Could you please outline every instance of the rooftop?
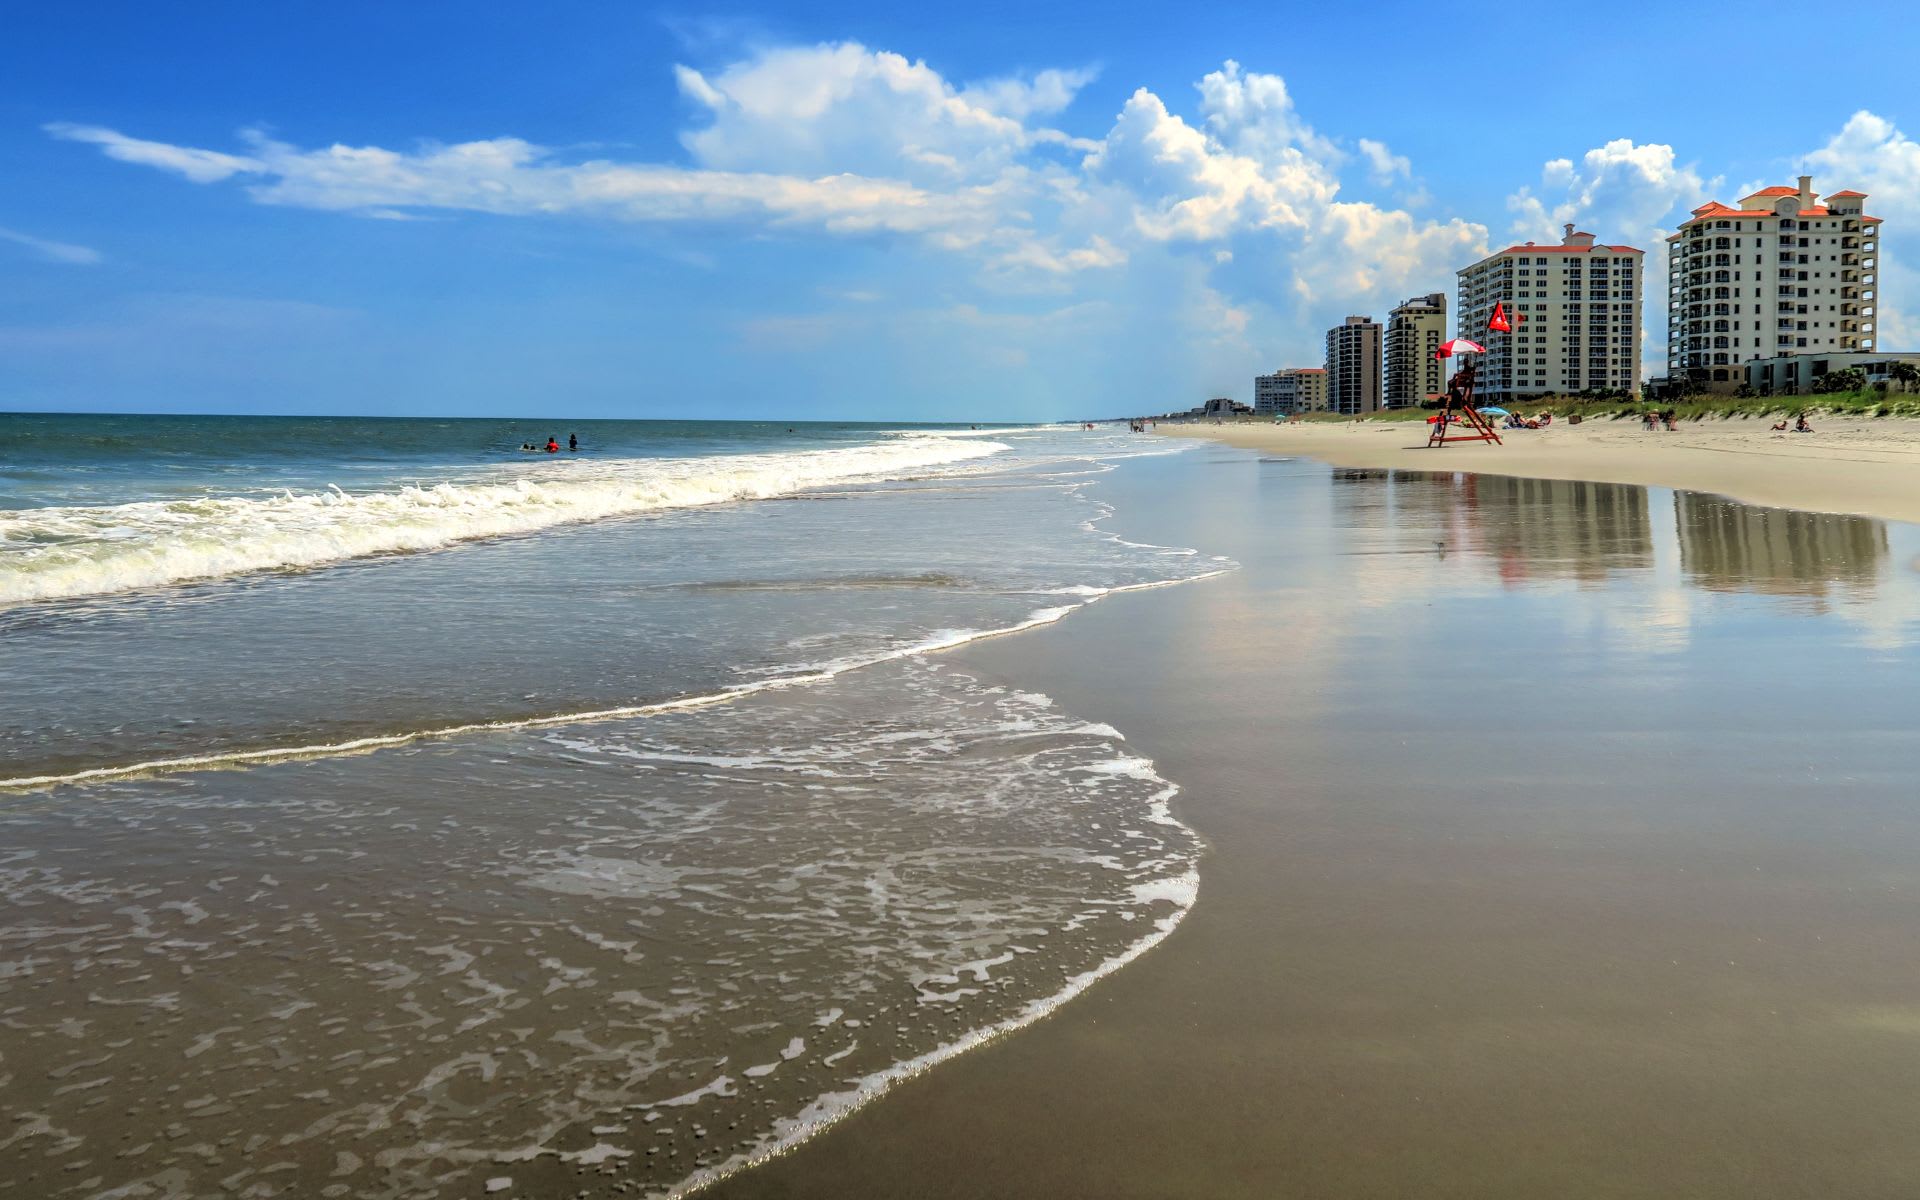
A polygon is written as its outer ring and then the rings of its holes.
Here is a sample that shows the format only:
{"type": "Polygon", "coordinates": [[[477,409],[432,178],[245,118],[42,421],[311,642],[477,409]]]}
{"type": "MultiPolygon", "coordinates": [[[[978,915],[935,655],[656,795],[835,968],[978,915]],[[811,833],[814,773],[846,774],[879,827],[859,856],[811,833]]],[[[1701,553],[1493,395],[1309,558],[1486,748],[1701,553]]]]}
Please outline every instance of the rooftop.
{"type": "MultiPolygon", "coordinates": [[[[1716,203],[1712,203],[1693,210],[1693,218],[1680,223],[1683,227],[1701,220],[1720,218],[1744,218],[1767,219],[1785,216],[1797,216],[1801,218],[1835,216],[1825,205],[1800,210],[1796,213],[1781,214],[1769,209],[1738,209],[1716,203]]],[[[1881,219],[1862,215],[1861,219],[1876,222],[1881,219]]]]}
{"type": "Polygon", "coordinates": [[[1567,253],[1574,254],[1599,253],[1626,253],[1639,254],[1644,252],[1634,247],[1623,245],[1598,245],[1586,246],[1540,245],[1528,244],[1511,246],[1503,250],[1493,252],[1489,257],[1498,257],[1509,254],[1567,253]]]}

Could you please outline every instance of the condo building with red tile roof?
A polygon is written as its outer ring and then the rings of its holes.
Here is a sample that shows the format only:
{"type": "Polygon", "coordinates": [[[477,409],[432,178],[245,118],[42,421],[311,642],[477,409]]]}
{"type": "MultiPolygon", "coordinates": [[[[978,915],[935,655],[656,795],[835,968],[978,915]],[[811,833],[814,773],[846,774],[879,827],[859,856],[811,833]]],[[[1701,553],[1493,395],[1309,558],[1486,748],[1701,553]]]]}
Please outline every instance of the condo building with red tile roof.
{"type": "Polygon", "coordinates": [[[1477,365],[1477,396],[1487,403],[1512,403],[1542,396],[1596,390],[1637,392],[1640,382],[1643,250],[1627,245],[1596,244],[1595,236],[1568,224],[1561,245],[1524,244],[1507,247],[1458,272],[1458,335],[1487,346],[1477,365]],[[1488,321],[1498,304],[1512,326],[1511,332],[1489,332],[1488,321]]]}
{"type": "Polygon", "coordinates": [[[1711,201],[1698,208],[1670,239],[1669,307],[1669,366],[1671,374],[1713,390],[1733,391],[1748,377],[1742,363],[1790,355],[1875,352],[1879,218],[1864,214],[1865,194],[1847,189],[1822,198],[1813,190],[1811,176],[1799,176],[1798,187],[1772,186],[1743,197],[1735,207],[1711,201]]]}

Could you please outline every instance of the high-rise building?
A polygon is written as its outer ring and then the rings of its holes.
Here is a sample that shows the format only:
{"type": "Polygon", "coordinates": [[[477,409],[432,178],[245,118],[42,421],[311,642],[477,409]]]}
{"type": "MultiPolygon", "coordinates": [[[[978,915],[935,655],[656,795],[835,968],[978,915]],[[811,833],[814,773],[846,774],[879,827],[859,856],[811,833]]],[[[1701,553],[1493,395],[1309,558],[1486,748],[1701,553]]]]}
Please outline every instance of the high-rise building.
{"type": "Polygon", "coordinates": [[[1560,246],[1527,244],[1508,247],[1458,272],[1458,334],[1488,348],[1477,365],[1476,397],[1491,402],[1510,402],[1533,397],[1596,390],[1635,392],[1639,389],[1642,267],[1643,250],[1623,245],[1595,245],[1594,235],[1567,226],[1560,246]],[[1502,306],[1512,328],[1507,334],[1487,330],[1496,303],[1502,306]]]}
{"type": "Polygon", "coordinates": [[[1329,411],[1350,415],[1372,413],[1380,410],[1382,401],[1382,327],[1369,316],[1354,315],[1329,330],[1326,337],[1326,398],[1329,411]]]}
{"type": "Polygon", "coordinates": [[[1437,350],[1446,337],[1446,298],[1443,292],[1411,298],[1392,310],[1385,334],[1384,399],[1386,408],[1416,407],[1428,397],[1442,392],[1444,386],[1443,361],[1436,357],[1437,350]]]}
{"type": "Polygon", "coordinates": [[[1843,190],[1820,201],[1809,176],[1799,176],[1797,187],[1772,186],[1743,197],[1736,208],[1712,202],[1698,208],[1670,239],[1669,364],[1672,375],[1717,390],[1733,391],[1746,376],[1740,365],[1754,359],[1823,352],[1875,352],[1879,218],[1864,215],[1864,193],[1843,190]]]}
{"type": "Polygon", "coordinates": [[[1322,368],[1285,368],[1268,375],[1256,376],[1254,412],[1261,415],[1291,415],[1302,412],[1321,411],[1326,408],[1326,371],[1322,368]]]}

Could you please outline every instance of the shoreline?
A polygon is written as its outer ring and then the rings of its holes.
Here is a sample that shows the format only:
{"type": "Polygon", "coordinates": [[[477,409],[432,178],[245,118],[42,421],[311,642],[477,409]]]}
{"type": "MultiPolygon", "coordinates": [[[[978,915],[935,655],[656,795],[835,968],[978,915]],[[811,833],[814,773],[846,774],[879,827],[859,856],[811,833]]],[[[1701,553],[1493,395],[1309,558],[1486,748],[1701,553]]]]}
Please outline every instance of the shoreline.
{"type": "MultiPolygon", "coordinates": [[[[1822,580],[1848,579],[1836,554],[1890,565],[1914,557],[1915,530],[1852,538],[1857,518],[1650,509],[1586,483],[1488,488],[1406,476],[1277,469],[1257,454],[1229,450],[1158,459],[1108,483],[1128,536],[1234,556],[1243,568],[1200,585],[1116,598],[1049,627],[956,650],[956,660],[1004,686],[1042,691],[1080,718],[1111,724],[1181,792],[1175,811],[1207,840],[1198,903],[1165,942],[1044,1020],[911,1079],[817,1137],[702,1193],[732,1200],[830,1200],[847,1195],[912,1195],[927,1200],[1296,1196],[1372,1200],[1431,1194],[1527,1200],[1543,1195],[1907,1195],[1920,1159],[1902,1123],[1920,1058],[1912,1030],[1920,959],[1884,951],[1920,936],[1905,905],[1920,825],[1903,801],[1912,777],[1900,720],[1895,713],[1920,623],[1882,625],[1809,598],[1822,580]],[[1434,553],[1418,514],[1465,495],[1489,530],[1527,526],[1529,538],[1434,553]],[[1544,497],[1564,494],[1577,522],[1533,522],[1544,497]],[[1463,622],[1498,623],[1500,637],[1459,636],[1463,622]],[[1771,685],[1783,671],[1804,683],[1791,693],[1771,685]],[[1517,719],[1526,736],[1487,735],[1517,719]]],[[[1882,578],[1876,608],[1898,617],[1912,589],[1882,578]]]]}
{"type": "Polygon", "coordinates": [[[1920,523],[1920,420],[1893,418],[1829,418],[1817,420],[1812,434],[1772,433],[1763,421],[1740,419],[1682,424],[1675,432],[1648,432],[1633,420],[1591,420],[1575,425],[1558,422],[1546,430],[1502,431],[1504,445],[1457,444],[1431,450],[1424,445],[1427,425],[1408,422],[1304,422],[1291,424],[1159,425],[1158,435],[1210,441],[1261,452],[1304,455],[1339,467],[1480,473],[1542,479],[1621,484],[1704,492],[1756,505],[1920,523]]]}

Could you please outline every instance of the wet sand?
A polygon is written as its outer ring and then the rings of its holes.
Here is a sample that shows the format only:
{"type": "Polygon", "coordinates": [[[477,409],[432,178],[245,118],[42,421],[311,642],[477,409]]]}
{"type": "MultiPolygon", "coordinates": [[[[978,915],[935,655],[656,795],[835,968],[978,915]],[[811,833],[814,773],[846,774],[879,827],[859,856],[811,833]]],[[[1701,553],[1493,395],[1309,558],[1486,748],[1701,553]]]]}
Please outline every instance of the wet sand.
{"type": "Polygon", "coordinates": [[[1199,904],[1166,943],[1042,1023],[917,1077],[797,1150],[706,1193],[726,1197],[1910,1197],[1920,1192],[1920,786],[1920,743],[1911,730],[1916,627],[1915,530],[1629,488],[1327,469],[1210,446],[1115,482],[1122,534],[1236,556],[1244,569],[1200,584],[1114,598],[1057,627],[966,648],[956,662],[1048,693],[1080,717],[1113,723],[1183,791],[1176,810],[1208,839],[1199,904]]]}
{"type": "Polygon", "coordinates": [[[1503,445],[1455,444],[1428,450],[1426,425],[1408,422],[1329,422],[1160,425],[1157,431],[1168,436],[1205,438],[1268,453],[1308,455],[1340,466],[1471,471],[1529,477],[1689,488],[1758,504],[1877,516],[1889,520],[1920,521],[1920,421],[1897,419],[1814,417],[1812,433],[1774,432],[1764,418],[1680,422],[1675,432],[1645,430],[1639,420],[1594,420],[1575,425],[1559,422],[1544,430],[1503,431],[1503,445]]]}

